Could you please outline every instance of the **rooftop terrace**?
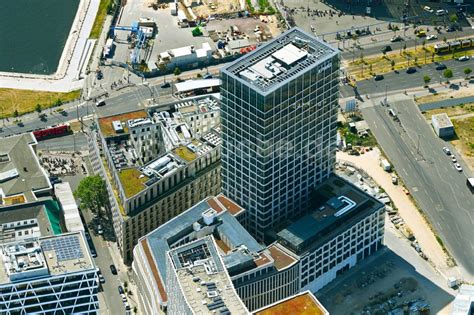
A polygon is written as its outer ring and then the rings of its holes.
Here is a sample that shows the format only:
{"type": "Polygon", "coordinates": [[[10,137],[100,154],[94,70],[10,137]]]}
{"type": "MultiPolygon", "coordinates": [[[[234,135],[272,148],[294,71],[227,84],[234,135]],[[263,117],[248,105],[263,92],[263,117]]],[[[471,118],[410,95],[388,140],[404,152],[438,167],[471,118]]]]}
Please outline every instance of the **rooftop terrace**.
{"type": "Polygon", "coordinates": [[[328,315],[329,313],[310,291],[306,291],[270,305],[266,307],[260,309],[254,312],[253,315],[285,315],[289,314],[300,315],[328,315]]]}
{"type": "Polygon", "coordinates": [[[253,52],[244,56],[222,70],[238,79],[254,86],[264,92],[266,92],[290,80],[298,74],[307,70],[338,54],[337,50],[322,41],[298,28],[292,28],[259,48],[253,52]]]}
{"type": "Polygon", "coordinates": [[[294,222],[277,234],[280,242],[286,247],[299,254],[304,252],[309,249],[321,244],[359,220],[384,207],[382,203],[377,200],[343,179],[336,176],[332,176],[322,184],[316,188],[314,197],[315,205],[315,210],[294,222]]]}
{"type": "Polygon", "coordinates": [[[102,135],[105,137],[117,136],[123,133],[128,134],[128,126],[127,121],[134,119],[146,118],[148,116],[146,110],[139,110],[135,111],[116,115],[99,118],[99,125],[102,135]],[[113,125],[116,120],[121,123],[123,127],[123,132],[117,133],[113,125]]]}

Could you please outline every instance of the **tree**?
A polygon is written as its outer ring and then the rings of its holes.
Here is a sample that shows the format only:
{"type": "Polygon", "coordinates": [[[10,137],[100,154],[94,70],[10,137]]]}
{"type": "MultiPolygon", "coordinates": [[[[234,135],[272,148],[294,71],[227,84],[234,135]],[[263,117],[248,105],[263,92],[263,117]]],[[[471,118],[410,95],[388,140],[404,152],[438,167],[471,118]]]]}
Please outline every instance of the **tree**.
{"type": "Polygon", "coordinates": [[[181,69],[178,67],[177,66],[174,70],[174,74],[175,76],[179,76],[181,73],[181,69]]]}
{"type": "Polygon", "coordinates": [[[456,24],[458,20],[458,18],[456,14],[452,14],[450,17],[450,21],[452,24],[456,24]]]}
{"type": "Polygon", "coordinates": [[[423,77],[423,78],[425,85],[425,87],[427,87],[431,80],[430,76],[426,75],[423,77]]]}
{"type": "Polygon", "coordinates": [[[74,193],[76,198],[80,199],[81,207],[89,209],[94,212],[96,212],[99,217],[101,216],[101,208],[105,206],[108,198],[105,182],[99,175],[85,177],[81,180],[77,189],[74,193]]]}
{"type": "Polygon", "coordinates": [[[15,110],[13,114],[13,115],[15,118],[19,116],[19,114],[18,110],[15,110]]]}
{"type": "Polygon", "coordinates": [[[445,71],[444,69],[443,75],[446,79],[446,83],[449,83],[449,79],[453,77],[453,73],[451,69],[446,69],[445,71]]]}
{"type": "Polygon", "coordinates": [[[35,109],[36,112],[41,113],[42,109],[41,104],[37,103],[39,104],[36,104],[35,109]]]}
{"type": "Polygon", "coordinates": [[[396,64],[394,60],[391,60],[391,67],[393,71],[395,67],[395,63],[396,64]]]}
{"type": "Polygon", "coordinates": [[[466,74],[466,78],[469,76],[472,71],[470,68],[465,68],[464,71],[465,76],[466,74]]]}

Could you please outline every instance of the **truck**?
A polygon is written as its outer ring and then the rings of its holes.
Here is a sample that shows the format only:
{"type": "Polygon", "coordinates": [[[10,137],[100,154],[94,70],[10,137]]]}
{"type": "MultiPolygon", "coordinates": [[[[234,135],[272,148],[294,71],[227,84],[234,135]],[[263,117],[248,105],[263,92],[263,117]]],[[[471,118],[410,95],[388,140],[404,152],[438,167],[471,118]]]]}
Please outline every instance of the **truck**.
{"type": "Polygon", "coordinates": [[[385,159],[381,159],[381,160],[380,164],[385,171],[390,172],[391,170],[391,166],[389,162],[385,159]]]}
{"type": "Polygon", "coordinates": [[[456,287],[459,283],[458,284],[458,279],[454,277],[449,277],[447,281],[448,287],[452,288],[456,287]]]}

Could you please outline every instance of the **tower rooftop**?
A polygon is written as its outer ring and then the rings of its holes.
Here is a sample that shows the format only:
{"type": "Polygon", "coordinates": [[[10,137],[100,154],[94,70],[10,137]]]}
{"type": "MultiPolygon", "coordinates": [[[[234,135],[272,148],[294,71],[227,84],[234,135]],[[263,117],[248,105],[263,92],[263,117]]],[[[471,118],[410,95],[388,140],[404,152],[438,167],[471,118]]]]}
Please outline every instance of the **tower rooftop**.
{"type": "Polygon", "coordinates": [[[304,72],[330,59],[334,56],[338,54],[337,50],[314,36],[309,34],[298,28],[293,28],[271,41],[260,47],[256,50],[239,59],[230,65],[222,69],[222,72],[256,88],[262,92],[266,93],[289,81],[302,72],[304,72]]]}

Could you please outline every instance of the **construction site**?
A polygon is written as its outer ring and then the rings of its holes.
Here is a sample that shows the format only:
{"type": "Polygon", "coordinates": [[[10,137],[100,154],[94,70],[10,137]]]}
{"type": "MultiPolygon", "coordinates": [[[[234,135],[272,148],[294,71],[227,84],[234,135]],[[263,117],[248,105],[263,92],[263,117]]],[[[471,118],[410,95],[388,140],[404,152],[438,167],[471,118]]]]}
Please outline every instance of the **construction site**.
{"type": "Polygon", "coordinates": [[[228,0],[224,1],[206,0],[176,0],[171,2],[130,0],[122,7],[114,25],[110,28],[109,37],[102,53],[106,64],[114,62],[122,64],[129,64],[134,68],[144,72],[163,70],[174,71],[177,67],[182,70],[192,68],[201,67],[225,61],[227,57],[244,54],[253,50],[260,44],[280,34],[280,22],[275,15],[268,13],[269,8],[264,8],[265,14],[253,15],[249,13],[261,8],[255,8],[246,0],[228,0]]]}

